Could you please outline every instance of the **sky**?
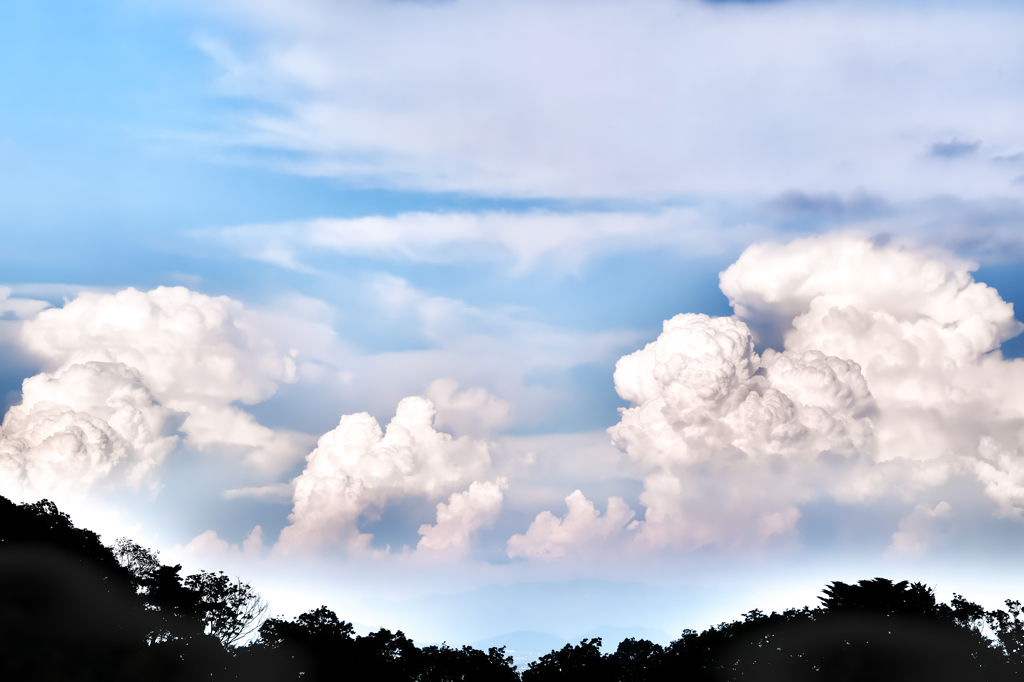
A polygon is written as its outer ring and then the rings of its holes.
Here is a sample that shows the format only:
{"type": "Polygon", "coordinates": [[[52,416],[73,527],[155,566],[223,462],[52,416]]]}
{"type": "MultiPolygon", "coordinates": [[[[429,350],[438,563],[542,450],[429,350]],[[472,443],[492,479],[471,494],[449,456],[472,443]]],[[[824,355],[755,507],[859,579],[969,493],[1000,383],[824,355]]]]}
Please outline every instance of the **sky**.
{"type": "Polygon", "coordinates": [[[253,583],[285,617],[325,604],[361,628],[401,629],[421,643],[508,645],[523,659],[584,636],[668,640],[749,611],[811,604],[827,581],[882,577],[927,581],[944,600],[955,591],[991,607],[1024,594],[1016,567],[1024,554],[1024,331],[1014,304],[1024,304],[1024,8],[1013,2],[700,2],[692,0],[220,0],[7,0],[0,4],[0,284],[0,493],[19,502],[49,498],[108,542],[126,534],[188,570],[224,570],[253,583]]]}

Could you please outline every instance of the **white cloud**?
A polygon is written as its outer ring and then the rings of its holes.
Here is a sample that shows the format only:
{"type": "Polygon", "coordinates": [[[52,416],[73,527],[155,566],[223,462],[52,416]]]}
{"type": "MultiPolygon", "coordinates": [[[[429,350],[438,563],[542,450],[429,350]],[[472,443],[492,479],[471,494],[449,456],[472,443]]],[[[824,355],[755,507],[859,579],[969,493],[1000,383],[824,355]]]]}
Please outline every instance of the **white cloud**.
{"type": "Polygon", "coordinates": [[[696,546],[712,542],[751,542],[790,529],[798,516],[792,502],[810,500],[820,482],[806,479],[805,469],[818,470],[820,452],[851,459],[872,451],[872,424],[866,415],[874,404],[857,364],[817,352],[755,354],[750,330],[740,320],[685,313],[665,322],[663,333],[644,349],[621,359],[616,367],[615,383],[620,395],[636,405],[623,411],[620,423],[609,430],[614,443],[649,472],[641,499],[648,510],[639,537],[650,544],[696,546]]]}
{"type": "Polygon", "coordinates": [[[889,3],[708,3],[671,0],[571,2],[470,0],[441,3],[386,3],[297,0],[285,6],[258,0],[238,0],[209,9],[231,24],[224,34],[247,34],[232,45],[210,37],[200,45],[223,69],[224,94],[274,106],[254,106],[224,144],[284,151],[282,164],[300,173],[344,176],[404,188],[535,196],[669,196],[681,193],[774,193],[790,189],[845,192],[878,186],[902,195],[1013,193],[1017,170],[989,160],[1021,152],[1024,140],[1017,124],[1023,107],[1019,93],[1005,84],[1020,78],[1019,7],[1005,3],[966,10],[948,2],[923,7],[889,3]],[[981,142],[973,153],[953,160],[932,157],[930,149],[957,139],[981,142]]]}
{"type": "Polygon", "coordinates": [[[996,441],[988,436],[981,436],[978,448],[978,457],[973,460],[972,464],[979,481],[984,485],[986,494],[998,504],[997,517],[1021,519],[1024,511],[1024,455],[1020,444],[1024,442],[1024,436],[1019,438],[1017,447],[1009,447],[996,441]]]}
{"type": "Polygon", "coordinates": [[[417,550],[456,552],[462,552],[469,548],[472,535],[477,531],[493,524],[498,517],[503,499],[503,492],[508,486],[507,478],[499,477],[495,482],[484,482],[474,481],[466,491],[451,494],[446,505],[442,502],[437,504],[437,523],[433,525],[423,524],[417,532],[423,536],[417,546],[417,550]]]}
{"type": "Polygon", "coordinates": [[[258,403],[273,395],[279,383],[295,381],[296,367],[292,354],[281,351],[263,327],[267,321],[228,297],[211,297],[180,287],[162,287],[144,293],[130,288],[113,294],[84,293],[62,307],[42,311],[37,317],[24,323],[21,334],[23,347],[39,356],[58,373],[85,363],[119,364],[131,369],[157,402],[168,409],[188,415],[180,427],[191,445],[200,449],[213,448],[243,454],[252,463],[271,472],[295,461],[309,440],[300,434],[266,428],[232,402],[258,403]]]}
{"type": "MultiPolygon", "coordinates": [[[[912,502],[925,492],[953,481],[980,480],[1000,516],[1018,516],[1022,497],[1017,483],[1024,410],[1024,362],[1003,360],[998,346],[1023,327],[995,290],[972,280],[969,264],[947,255],[896,243],[883,246],[854,233],[838,233],[779,245],[753,245],[722,276],[722,288],[737,312],[733,319],[687,314],[670,319],[656,341],[619,361],[614,378],[620,395],[634,404],[610,430],[614,442],[647,473],[641,501],[647,508],[637,540],[656,546],[749,545],[792,530],[804,504],[827,497],[845,505],[868,504],[886,494],[912,502]],[[768,340],[784,339],[785,351],[754,352],[754,338],[747,320],[768,340]]],[[[916,548],[911,520],[893,538],[900,551],[916,548]]]]}
{"type": "Polygon", "coordinates": [[[261,526],[257,525],[252,530],[240,546],[230,543],[219,537],[215,531],[208,530],[195,537],[184,547],[175,547],[173,552],[196,556],[207,559],[222,560],[226,558],[256,558],[262,555],[264,549],[263,540],[263,532],[261,526]]]}
{"type": "Polygon", "coordinates": [[[28,319],[34,316],[49,306],[49,302],[16,296],[12,297],[13,291],[11,287],[4,286],[0,286],[0,318],[10,316],[20,319],[28,319]]]}
{"type": "Polygon", "coordinates": [[[611,536],[636,527],[636,523],[630,523],[635,514],[620,497],[609,498],[606,512],[602,515],[579,489],[564,498],[569,512],[562,518],[556,517],[548,511],[541,512],[530,525],[525,535],[515,534],[507,542],[507,552],[510,557],[516,556],[549,560],[561,558],[569,554],[576,556],[594,549],[593,545],[605,541],[611,536]]]}
{"type": "Polygon", "coordinates": [[[286,501],[291,499],[294,493],[294,483],[282,483],[267,486],[249,487],[227,490],[221,495],[226,499],[249,498],[263,500],[277,500],[286,501]]]}
{"type": "Polygon", "coordinates": [[[941,501],[932,507],[924,504],[917,505],[912,513],[899,521],[898,530],[893,534],[891,543],[887,550],[890,555],[919,555],[925,553],[929,547],[930,542],[936,535],[934,526],[936,521],[951,517],[953,510],[950,504],[945,501],[941,501]]]}
{"type": "Polygon", "coordinates": [[[746,319],[775,319],[778,326],[792,326],[784,335],[787,350],[801,353],[813,349],[858,362],[881,412],[875,421],[880,458],[934,459],[951,450],[960,453],[976,450],[981,434],[1014,440],[1024,414],[1024,395],[1018,387],[1024,376],[1024,362],[1003,360],[997,352],[1000,343],[1020,333],[1024,326],[1013,317],[1013,305],[1003,301],[995,290],[972,279],[970,264],[940,252],[925,252],[897,243],[880,248],[857,234],[841,233],[797,241],[785,246],[754,245],[722,275],[722,289],[736,306],[737,314],[746,319]]]}
{"type": "Polygon", "coordinates": [[[749,223],[726,227],[696,208],[671,208],[644,212],[552,212],[548,211],[459,213],[405,213],[393,217],[377,216],[238,226],[192,233],[200,240],[218,242],[246,257],[293,269],[309,270],[303,263],[308,255],[329,251],[345,255],[444,264],[470,261],[507,262],[519,276],[542,265],[560,272],[574,272],[595,256],[667,246],[697,256],[738,250],[753,239],[766,234],[765,229],[749,223]]]}
{"type": "Polygon", "coordinates": [[[366,413],[342,416],[338,427],[321,437],[315,450],[308,456],[305,469],[295,481],[294,506],[289,525],[283,530],[276,550],[283,553],[328,544],[343,544],[352,549],[366,548],[372,536],[359,531],[357,523],[363,513],[378,513],[387,503],[411,496],[439,499],[471,481],[479,480],[490,466],[488,443],[464,436],[457,438],[434,429],[435,408],[429,399],[408,396],[399,403],[394,417],[383,432],[375,418],[366,413]]]}
{"type": "Polygon", "coordinates": [[[34,500],[42,497],[85,492],[95,485],[132,486],[154,483],[154,471],[177,443],[176,427],[183,416],[159,404],[144,384],[137,371],[120,363],[92,361],[72,364],[53,373],[43,373],[24,380],[21,404],[9,409],[0,428],[0,467],[3,495],[19,500],[34,500]]]}
{"type": "Polygon", "coordinates": [[[815,348],[856,360],[871,371],[909,360],[916,366],[919,362],[942,362],[933,350],[942,347],[955,354],[951,359],[960,364],[974,360],[1020,332],[1023,326],[1013,318],[1013,305],[1002,300],[996,291],[972,279],[973,264],[940,251],[925,251],[898,242],[880,247],[860,234],[839,232],[824,236],[797,240],[788,244],[754,244],[721,275],[721,287],[739,317],[756,326],[764,320],[772,324],[772,341],[781,340],[779,332],[785,332],[786,349],[815,348]],[[846,323],[854,333],[846,337],[827,325],[841,324],[840,319],[826,317],[833,308],[864,316],[846,323]],[[858,323],[878,328],[875,338],[854,326],[858,323]],[[874,340],[886,339],[885,347],[872,346],[874,340]]]}
{"type": "Polygon", "coordinates": [[[459,385],[455,380],[443,378],[436,380],[429,385],[425,395],[436,408],[435,428],[449,428],[457,433],[476,435],[487,432],[492,432],[507,424],[512,406],[506,401],[490,394],[487,390],[481,387],[474,387],[459,391],[459,385]]]}
{"type": "Polygon", "coordinates": [[[25,324],[23,334],[26,346],[56,366],[65,366],[86,361],[119,362],[137,369],[151,389],[168,400],[257,403],[273,395],[279,382],[294,379],[294,361],[274,347],[273,342],[257,329],[242,304],[226,297],[212,297],[180,287],[161,287],[145,293],[130,288],[113,294],[84,293],[61,308],[46,310],[25,324]]]}

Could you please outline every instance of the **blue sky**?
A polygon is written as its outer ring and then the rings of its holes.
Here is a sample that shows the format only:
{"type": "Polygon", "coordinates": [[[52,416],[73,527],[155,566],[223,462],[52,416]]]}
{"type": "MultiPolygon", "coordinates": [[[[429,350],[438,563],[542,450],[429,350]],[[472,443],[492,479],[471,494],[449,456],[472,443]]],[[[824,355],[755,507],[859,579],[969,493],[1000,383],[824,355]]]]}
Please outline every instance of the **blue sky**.
{"type": "Polygon", "coordinates": [[[280,612],[296,613],[327,598],[343,618],[404,629],[422,641],[482,641],[508,632],[495,616],[509,599],[525,603],[514,628],[570,639],[604,628],[651,627],[668,637],[748,609],[804,604],[826,580],[885,576],[930,580],[980,600],[1021,595],[1010,569],[1020,547],[1024,448],[1024,344],[1009,304],[1024,302],[1024,140],[1019,7],[1003,3],[688,2],[299,2],[11,1],[0,4],[0,308],[3,493],[20,500],[49,496],[110,539],[127,532],[177,562],[251,575],[280,612]],[[550,586],[605,594],[559,621],[545,604],[550,586]],[[445,619],[430,621],[437,597],[479,588],[487,598],[453,597],[445,619]],[[674,595],[661,612],[651,589],[674,595]]]}

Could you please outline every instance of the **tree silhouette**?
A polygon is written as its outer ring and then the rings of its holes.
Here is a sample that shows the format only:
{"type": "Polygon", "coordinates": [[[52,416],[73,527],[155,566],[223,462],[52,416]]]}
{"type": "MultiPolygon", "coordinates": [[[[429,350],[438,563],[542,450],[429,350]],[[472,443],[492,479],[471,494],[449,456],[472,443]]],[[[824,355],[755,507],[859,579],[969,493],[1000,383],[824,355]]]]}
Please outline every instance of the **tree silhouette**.
{"type": "Polygon", "coordinates": [[[523,682],[546,682],[550,680],[563,680],[567,682],[614,682],[617,676],[615,666],[609,657],[603,656],[600,650],[602,638],[582,639],[580,644],[575,646],[568,644],[560,650],[552,652],[529,664],[528,668],[522,674],[523,682]]]}
{"type": "Polygon", "coordinates": [[[1016,600],[1005,600],[1006,610],[996,610],[985,614],[985,621],[994,633],[1001,650],[1002,658],[1009,673],[1015,680],[1024,677],[1024,621],[1021,602],[1016,600]]]}
{"type": "Polygon", "coordinates": [[[617,679],[623,682],[642,682],[646,680],[654,679],[663,663],[665,652],[663,647],[646,640],[638,640],[633,637],[620,642],[616,650],[611,656],[611,661],[617,673],[617,679]]]}
{"type": "Polygon", "coordinates": [[[185,578],[184,587],[194,592],[199,597],[195,609],[199,620],[204,624],[204,633],[215,636],[225,647],[234,646],[258,629],[265,618],[269,605],[251,586],[237,578],[233,581],[222,572],[213,573],[203,571],[185,578]]]}
{"type": "Polygon", "coordinates": [[[419,677],[420,682],[515,682],[519,680],[513,658],[505,654],[505,647],[491,647],[487,653],[468,646],[457,649],[443,644],[439,646],[427,646],[422,649],[422,653],[419,677]]]}
{"type": "Polygon", "coordinates": [[[135,679],[130,669],[145,671],[146,635],[150,627],[149,615],[135,597],[128,575],[95,533],[77,527],[47,499],[33,504],[16,505],[0,497],[0,678],[10,680],[47,679],[135,679]]]}
{"type": "Polygon", "coordinates": [[[557,681],[620,682],[828,681],[865,680],[1002,682],[1024,678],[1024,605],[1007,599],[1004,609],[988,611],[957,594],[944,605],[924,583],[875,578],[854,583],[832,582],[824,587],[819,606],[769,613],[754,609],[735,620],[700,631],[686,630],[666,648],[645,640],[625,639],[611,655],[601,654],[601,639],[586,639],[542,656],[519,675],[504,647],[485,652],[468,647],[416,646],[403,632],[384,629],[360,637],[326,605],[292,618],[265,618],[266,604],[249,584],[220,572],[203,571],[182,578],[180,565],[163,565],[157,554],[124,537],[106,548],[94,532],[78,528],[50,501],[18,505],[0,497],[0,680],[97,680],[119,682],[191,682],[195,680],[251,682],[314,682],[360,675],[384,682],[538,682],[557,681]],[[245,639],[258,630],[258,637],[243,646],[245,639]]]}
{"type": "Polygon", "coordinates": [[[259,638],[247,647],[238,651],[239,668],[246,672],[249,679],[261,679],[313,681],[332,678],[331,672],[342,666],[351,666],[354,652],[354,630],[352,624],[342,621],[326,605],[302,614],[290,621],[275,617],[266,619],[259,628],[259,638]]]}
{"type": "Polygon", "coordinates": [[[931,590],[920,583],[898,582],[879,578],[849,584],[834,582],[825,587],[821,608],[792,609],[767,615],[757,609],[744,614],[743,620],[723,624],[699,633],[688,631],[667,650],[662,673],[685,673],[697,680],[866,680],[890,680],[999,679],[1003,666],[991,642],[982,635],[979,626],[981,608],[959,597],[949,606],[937,603],[931,590]]]}

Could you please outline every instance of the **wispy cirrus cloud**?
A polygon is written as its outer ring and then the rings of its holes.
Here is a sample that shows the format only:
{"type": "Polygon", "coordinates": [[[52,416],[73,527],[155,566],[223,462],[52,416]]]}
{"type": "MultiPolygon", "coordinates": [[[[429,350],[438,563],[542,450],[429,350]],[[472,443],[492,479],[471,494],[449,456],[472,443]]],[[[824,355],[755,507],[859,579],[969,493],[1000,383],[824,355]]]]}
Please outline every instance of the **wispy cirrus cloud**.
{"type": "Polygon", "coordinates": [[[798,187],[810,192],[881,190],[903,199],[950,192],[966,196],[1018,191],[1008,170],[986,162],[992,156],[1019,154],[1024,145],[1018,124],[1024,100],[1008,83],[1021,76],[1024,62],[1017,29],[1023,16],[1017,5],[992,3],[970,12],[948,3],[914,6],[897,3],[708,3],[667,0],[572,2],[458,0],[444,3],[388,3],[297,0],[286,7],[257,0],[236,0],[213,10],[228,28],[208,35],[199,46],[222,68],[221,89],[244,106],[220,143],[241,156],[256,149],[258,159],[297,173],[339,177],[385,187],[525,197],[669,197],[690,194],[772,194],[798,187]]]}
{"type": "MultiPolygon", "coordinates": [[[[356,257],[378,262],[448,265],[492,262],[514,277],[524,277],[540,269],[563,275],[577,273],[592,261],[623,254],[668,249],[685,259],[736,256],[752,242],[823,233],[838,227],[850,227],[872,234],[908,237],[921,244],[929,244],[986,262],[1024,258],[1024,200],[1004,195],[969,199],[946,195],[907,202],[859,190],[845,194],[789,189],[766,199],[737,202],[730,210],[712,204],[627,211],[540,210],[464,212],[419,212],[242,225],[192,231],[189,236],[197,242],[222,248],[246,258],[309,274],[321,274],[330,257],[356,257]]],[[[1014,167],[1014,161],[1000,162],[1014,167]]]]}
{"type": "Polygon", "coordinates": [[[563,272],[572,272],[596,256],[663,247],[674,248],[691,256],[718,255],[740,249],[751,240],[769,234],[769,230],[755,224],[741,221],[731,227],[723,226],[704,211],[693,208],[669,208],[646,211],[622,212],[555,211],[417,212],[388,216],[332,218],[210,229],[191,233],[201,241],[218,243],[245,257],[300,271],[312,271],[311,262],[325,253],[385,260],[445,264],[473,262],[495,262],[507,264],[515,274],[522,275],[541,265],[563,272]]]}

